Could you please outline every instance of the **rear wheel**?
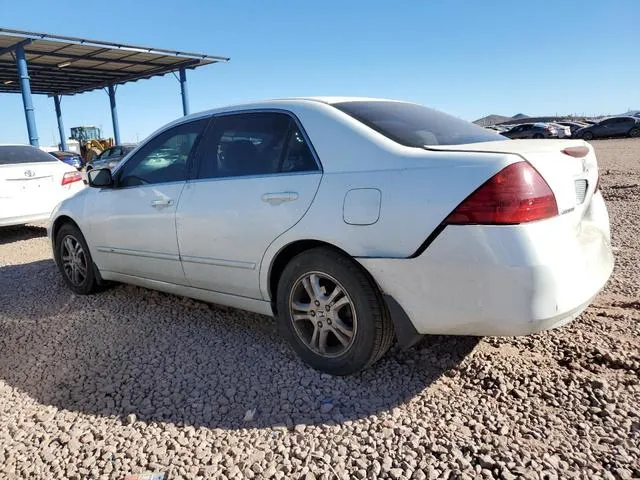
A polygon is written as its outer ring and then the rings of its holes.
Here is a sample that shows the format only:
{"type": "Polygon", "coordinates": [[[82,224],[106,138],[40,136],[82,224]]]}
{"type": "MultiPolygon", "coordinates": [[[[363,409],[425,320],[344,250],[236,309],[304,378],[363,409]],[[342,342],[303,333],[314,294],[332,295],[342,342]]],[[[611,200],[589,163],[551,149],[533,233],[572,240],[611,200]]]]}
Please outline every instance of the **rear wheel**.
{"type": "Polygon", "coordinates": [[[334,375],[347,375],[355,373],[370,366],[383,356],[390,347],[393,337],[392,323],[380,294],[376,287],[358,265],[346,256],[328,248],[317,248],[302,253],[292,259],[283,272],[278,283],[277,300],[279,319],[283,332],[298,355],[307,363],[318,370],[334,375]]]}
{"type": "Polygon", "coordinates": [[[581,137],[583,139],[587,141],[591,140],[595,137],[594,136],[592,132],[584,132],[581,137]]]}
{"type": "Polygon", "coordinates": [[[98,284],[94,269],[94,265],[86,242],[80,230],[73,224],[67,223],[60,228],[56,236],[55,249],[55,261],[62,275],[64,281],[71,290],[75,293],[83,295],[94,293],[98,288],[98,284]]]}
{"type": "Polygon", "coordinates": [[[629,133],[629,137],[633,138],[637,138],[640,137],[640,128],[632,128],[629,133]]]}

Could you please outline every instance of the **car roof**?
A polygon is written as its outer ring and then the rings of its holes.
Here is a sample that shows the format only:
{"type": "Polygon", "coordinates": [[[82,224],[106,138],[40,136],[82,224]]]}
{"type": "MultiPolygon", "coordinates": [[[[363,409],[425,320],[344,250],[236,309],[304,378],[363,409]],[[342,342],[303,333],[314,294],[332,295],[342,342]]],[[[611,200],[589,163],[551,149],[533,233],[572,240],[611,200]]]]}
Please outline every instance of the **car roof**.
{"type": "Polygon", "coordinates": [[[307,97],[288,97],[268,99],[243,103],[233,104],[223,106],[195,113],[183,118],[191,117],[195,118],[212,114],[236,110],[244,110],[264,108],[273,108],[280,104],[285,104],[288,106],[302,106],[320,103],[331,105],[342,102],[359,101],[367,101],[369,102],[378,101],[404,103],[412,103],[410,102],[383,98],[369,97],[345,96],[311,96],[307,97]]]}
{"type": "Polygon", "coordinates": [[[313,106],[323,108],[327,108],[336,103],[351,101],[379,101],[403,103],[411,103],[411,102],[389,99],[372,97],[340,96],[311,96],[307,97],[289,97],[268,99],[243,103],[233,104],[196,112],[186,116],[180,117],[164,125],[150,134],[147,139],[165,130],[184,123],[200,119],[212,115],[230,112],[236,112],[265,109],[278,109],[289,110],[299,107],[306,107],[313,106]]]}

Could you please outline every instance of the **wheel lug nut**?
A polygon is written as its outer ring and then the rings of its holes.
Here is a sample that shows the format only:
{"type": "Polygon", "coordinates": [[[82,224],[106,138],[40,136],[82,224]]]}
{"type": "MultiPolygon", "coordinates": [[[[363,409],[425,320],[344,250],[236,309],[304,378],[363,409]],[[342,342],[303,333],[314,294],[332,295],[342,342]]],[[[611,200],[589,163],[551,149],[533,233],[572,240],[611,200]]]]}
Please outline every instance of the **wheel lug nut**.
{"type": "Polygon", "coordinates": [[[327,321],[328,325],[331,325],[332,323],[331,319],[328,319],[327,321]]]}
{"type": "Polygon", "coordinates": [[[316,307],[317,306],[321,305],[320,304],[320,303],[317,299],[315,302],[316,307]]]}
{"type": "Polygon", "coordinates": [[[331,309],[330,305],[326,305],[325,308],[326,311],[330,311],[331,309]]]}
{"type": "Polygon", "coordinates": [[[315,316],[316,314],[316,312],[312,310],[311,309],[310,314],[311,316],[315,316]]]}
{"type": "Polygon", "coordinates": [[[318,327],[322,328],[323,325],[321,321],[318,322],[318,327]]]}

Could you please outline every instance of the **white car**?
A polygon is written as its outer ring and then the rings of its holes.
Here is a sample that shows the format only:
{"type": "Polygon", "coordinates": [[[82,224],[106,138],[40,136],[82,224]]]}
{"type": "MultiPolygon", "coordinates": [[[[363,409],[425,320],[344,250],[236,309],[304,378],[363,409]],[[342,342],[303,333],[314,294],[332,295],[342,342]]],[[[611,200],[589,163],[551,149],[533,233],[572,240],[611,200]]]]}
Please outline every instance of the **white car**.
{"type": "Polygon", "coordinates": [[[571,137],[571,132],[570,127],[553,122],[549,122],[549,125],[556,130],[557,136],[559,138],[566,138],[571,137]]]}
{"type": "Polygon", "coordinates": [[[82,181],[81,173],[75,168],[59,160],[50,154],[29,145],[0,145],[0,227],[46,221],[57,204],[85,187],[82,181]]]}
{"type": "Polygon", "coordinates": [[[537,140],[511,141],[498,134],[420,105],[388,100],[353,98],[311,98],[275,100],[217,109],[181,118],[154,133],[113,170],[95,169],[88,174],[91,187],[60,204],[48,228],[55,259],[69,288],[80,295],[95,292],[106,281],[123,282],[278,317],[282,330],[298,354],[313,367],[332,374],[349,374],[370,366],[385,354],[395,336],[402,346],[410,346],[424,334],[489,335],[522,335],[563,325],[583,311],[609,278],[613,267],[608,214],[598,186],[598,167],[592,147],[583,141],[537,140]]]}

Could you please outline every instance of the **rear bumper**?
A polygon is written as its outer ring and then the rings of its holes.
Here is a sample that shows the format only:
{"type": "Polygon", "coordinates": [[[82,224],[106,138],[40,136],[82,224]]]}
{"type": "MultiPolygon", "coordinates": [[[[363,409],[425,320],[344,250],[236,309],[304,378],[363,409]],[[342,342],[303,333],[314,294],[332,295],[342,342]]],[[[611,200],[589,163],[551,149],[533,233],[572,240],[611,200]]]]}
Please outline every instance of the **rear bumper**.
{"type": "Polygon", "coordinates": [[[532,224],[509,226],[447,226],[423,254],[414,259],[358,259],[369,271],[385,294],[392,296],[405,311],[418,332],[424,334],[495,335],[523,335],[556,327],[568,322],[583,311],[605,284],[613,269],[614,261],[610,245],[608,215],[601,194],[596,193],[584,217],[577,227],[562,216],[532,224]]]}

